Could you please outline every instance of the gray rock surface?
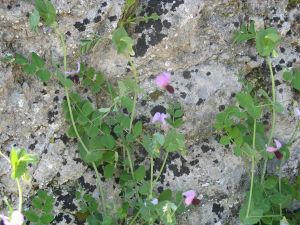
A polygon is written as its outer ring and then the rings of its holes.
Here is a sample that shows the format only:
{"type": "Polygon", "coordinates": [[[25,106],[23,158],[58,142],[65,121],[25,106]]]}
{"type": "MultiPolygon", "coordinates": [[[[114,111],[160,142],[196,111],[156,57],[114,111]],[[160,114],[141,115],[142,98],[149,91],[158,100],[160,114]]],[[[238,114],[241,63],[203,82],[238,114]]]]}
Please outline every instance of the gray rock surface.
{"type": "MultiPolygon", "coordinates": [[[[159,72],[168,70],[172,72],[172,84],[176,90],[173,96],[165,93],[154,100],[146,100],[147,96],[140,96],[138,114],[151,118],[150,111],[156,106],[166,106],[170,99],[179,99],[185,110],[185,125],[183,129],[187,137],[188,154],[185,156],[171,155],[158,188],[160,190],[167,187],[178,191],[196,190],[202,200],[200,206],[192,209],[179,218],[178,224],[187,225],[238,224],[238,211],[248,185],[248,178],[245,174],[247,166],[241,159],[234,156],[231,149],[222,147],[213,133],[213,124],[216,113],[232,102],[234,94],[242,88],[238,80],[238,74],[250,73],[254,70],[260,70],[265,77],[266,65],[257,56],[251,44],[231,45],[232,34],[246,18],[255,20],[257,26],[276,26],[283,37],[278,58],[273,60],[277,85],[276,89],[278,100],[284,105],[284,111],[278,119],[275,136],[287,141],[295,123],[291,110],[293,99],[299,102],[299,97],[282,80],[282,69],[286,67],[299,66],[300,48],[300,14],[299,7],[287,10],[288,0],[179,0],[145,1],[141,13],[157,12],[162,20],[138,24],[131,34],[136,40],[134,60],[138,69],[141,85],[147,93],[155,93],[154,76],[159,72]]],[[[38,154],[40,159],[37,165],[31,167],[33,178],[32,183],[26,186],[26,199],[35,194],[37,187],[46,189],[53,193],[57,200],[56,211],[56,224],[77,224],[72,212],[76,211],[76,203],[73,203],[74,195],[74,187],[81,186],[96,194],[95,179],[91,170],[79,159],[76,143],[65,135],[66,127],[61,108],[61,103],[64,96],[63,89],[53,80],[44,86],[37,78],[25,75],[16,66],[0,62],[0,149],[8,154],[11,146],[25,147],[32,153],[38,154]]],[[[62,55],[58,40],[49,28],[40,28],[38,34],[30,32],[27,15],[34,7],[31,1],[11,0],[0,0],[0,57],[17,52],[27,55],[34,51],[54,63],[60,62],[62,55]]],[[[123,1],[87,0],[79,0],[67,1],[55,0],[60,27],[66,34],[71,67],[75,67],[76,53],[80,39],[88,37],[95,33],[110,38],[121,14],[123,1]]],[[[117,54],[109,40],[104,40],[84,60],[96,68],[103,71],[109,79],[115,81],[126,75],[126,60],[117,54]]],[[[10,179],[9,168],[4,159],[0,158],[0,199],[9,195],[15,201],[16,188],[10,179]]],[[[290,160],[284,164],[285,176],[294,177],[299,169],[299,139],[293,146],[290,160]]],[[[106,197],[117,202],[118,188],[106,197]]],[[[112,189],[113,184],[108,183],[106,189],[112,189]]]]}

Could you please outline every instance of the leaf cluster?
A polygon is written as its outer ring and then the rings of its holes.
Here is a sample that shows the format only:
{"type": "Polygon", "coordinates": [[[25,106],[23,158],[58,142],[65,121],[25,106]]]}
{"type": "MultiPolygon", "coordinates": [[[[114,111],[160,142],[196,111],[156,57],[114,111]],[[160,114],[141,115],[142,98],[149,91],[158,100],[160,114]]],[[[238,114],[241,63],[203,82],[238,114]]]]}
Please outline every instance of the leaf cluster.
{"type": "Polygon", "coordinates": [[[31,55],[31,59],[28,59],[23,56],[19,54],[16,54],[15,57],[15,63],[21,66],[23,72],[24,72],[30,75],[35,75],[40,78],[43,82],[47,82],[50,78],[51,76],[51,72],[46,68],[45,67],[45,62],[43,58],[42,58],[34,52],[32,52],[31,55]]]}
{"type": "Polygon", "coordinates": [[[167,110],[168,114],[169,112],[170,118],[167,118],[166,120],[169,124],[175,128],[179,128],[183,123],[183,119],[184,113],[182,108],[179,102],[174,102],[176,103],[171,103],[168,108],[167,110]]]}
{"type": "Polygon", "coordinates": [[[300,91],[300,69],[293,69],[291,70],[286,70],[283,74],[283,79],[291,84],[292,87],[298,91],[300,91]]]}
{"type": "Polygon", "coordinates": [[[37,225],[50,224],[54,219],[53,211],[54,203],[54,198],[45,191],[40,190],[37,194],[32,200],[30,209],[24,212],[25,217],[31,222],[35,225],[37,225]]]}

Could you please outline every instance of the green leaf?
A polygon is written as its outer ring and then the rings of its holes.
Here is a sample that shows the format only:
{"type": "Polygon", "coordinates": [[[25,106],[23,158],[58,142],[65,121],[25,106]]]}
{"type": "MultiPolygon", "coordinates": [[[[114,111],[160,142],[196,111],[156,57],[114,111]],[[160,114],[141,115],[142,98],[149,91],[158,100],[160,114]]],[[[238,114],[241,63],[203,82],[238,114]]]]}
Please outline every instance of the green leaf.
{"type": "Polygon", "coordinates": [[[113,175],[115,171],[115,166],[112,164],[107,164],[104,168],[104,177],[107,178],[111,178],[113,175]]]}
{"type": "Polygon", "coordinates": [[[162,192],[161,192],[158,199],[159,199],[159,202],[164,201],[171,201],[172,199],[172,191],[170,189],[166,189],[162,192]]]}
{"type": "Polygon", "coordinates": [[[269,197],[271,202],[275,204],[284,204],[287,200],[286,196],[278,192],[274,194],[269,197]]]}
{"type": "Polygon", "coordinates": [[[28,64],[28,60],[23,56],[19,54],[16,54],[15,57],[15,63],[19,65],[24,65],[28,64]]]}
{"type": "Polygon", "coordinates": [[[35,74],[37,69],[35,65],[31,64],[28,64],[24,65],[23,69],[22,69],[25,73],[30,74],[35,74]]]}
{"type": "Polygon", "coordinates": [[[300,91],[300,70],[294,70],[293,73],[294,77],[291,83],[294,88],[299,91],[300,91]]]}
{"type": "Polygon", "coordinates": [[[261,108],[254,105],[254,102],[250,94],[245,92],[241,92],[236,95],[236,98],[239,103],[249,114],[252,118],[257,119],[261,116],[261,108]]]}
{"type": "Polygon", "coordinates": [[[43,82],[47,82],[50,78],[51,77],[51,73],[47,70],[43,69],[41,69],[37,71],[36,74],[43,82]]]}
{"type": "Polygon", "coordinates": [[[93,112],[93,108],[92,104],[88,101],[84,101],[84,104],[83,104],[81,109],[84,116],[88,116],[93,112]]]}
{"type": "Polygon", "coordinates": [[[136,181],[140,181],[144,180],[145,174],[146,176],[146,171],[145,166],[139,166],[139,167],[138,169],[134,171],[134,176],[136,180],[136,181]]]}
{"type": "Polygon", "coordinates": [[[44,214],[46,215],[42,215],[40,219],[43,224],[49,224],[54,220],[54,216],[52,215],[44,214]]]}
{"type": "Polygon", "coordinates": [[[80,42],[80,54],[85,54],[87,53],[92,49],[102,40],[100,36],[96,35],[94,35],[94,37],[90,39],[81,39],[80,42]]]}
{"type": "Polygon", "coordinates": [[[274,108],[277,113],[282,113],[284,110],[283,106],[278,102],[275,102],[274,108]]]}
{"type": "Polygon", "coordinates": [[[54,23],[56,20],[56,11],[51,1],[45,0],[35,0],[35,4],[36,8],[38,11],[43,20],[45,21],[46,25],[50,25],[54,23]]]}
{"type": "Polygon", "coordinates": [[[264,188],[269,189],[271,190],[276,188],[277,183],[277,179],[276,178],[272,176],[273,177],[269,177],[264,181],[263,186],[264,188]]]}
{"type": "Polygon", "coordinates": [[[45,61],[39,56],[34,52],[32,52],[31,56],[32,64],[36,66],[36,67],[43,68],[45,63],[45,61]]]}
{"type": "Polygon", "coordinates": [[[121,99],[121,105],[128,110],[129,113],[131,113],[133,108],[134,103],[132,99],[131,98],[127,96],[123,96],[121,99]]]}
{"type": "Polygon", "coordinates": [[[39,218],[37,214],[32,210],[28,210],[24,212],[24,214],[27,220],[31,221],[29,222],[34,222],[34,223],[39,221],[39,218]]]}
{"type": "Polygon", "coordinates": [[[35,8],[32,14],[31,12],[29,19],[30,29],[35,32],[37,32],[38,25],[40,21],[40,15],[39,13],[35,8]]]}
{"type": "Polygon", "coordinates": [[[254,207],[252,203],[252,206],[251,205],[249,215],[247,218],[247,212],[248,204],[244,204],[240,210],[239,215],[240,221],[244,224],[255,224],[260,221],[260,220],[263,215],[263,211],[261,209],[257,209],[253,208],[254,207]]]}
{"type": "Polygon", "coordinates": [[[86,133],[89,137],[93,138],[97,136],[99,133],[99,128],[93,124],[89,125],[91,126],[85,127],[86,133]]]}
{"type": "Polygon", "coordinates": [[[73,86],[73,84],[72,80],[71,80],[66,77],[65,76],[61,71],[57,70],[57,71],[56,75],[58,79],[63,86],[67,88],[69,88],[73,86]]]}
{"type": "Polygon", "coordinates": [[[163,135],[160,133],[157,132],[153,134],[153,145],[156,147],[163,146],[165,142],[165,138],[164,135],[163,135]]]}
{"type": "Polygon", "coordinates": [[[118,53],[120,54],[124,54],[125,56],[129,56],[134,54],[133,48],[132,48],[134,43],[133,41],[128,35],[124,27],[123,26],[119,26],[113,33],[112,40],[115,47],[116,48],[118,53]]]}
{"type": "Polygon", "coordinates": [[[254,21],[251,21],[249,27],[247,28],[246,24],[242,24],[241,30],[234,33],[233,42],[234,43],[239,43],[247,41],[255,38],[256,33],[254,23],[254,21]]]}
{"type": "Polygon", "coordinates": [[[268,28],[266,29],[260,29],[256,34],[256,48],[259,54],[264,57],[268,57],[279,44],[280,40],[280,36],[275,28],[268,28]]]}
{"type": "Polygon", "coordinates": [[[291,81],[293,79],[293,75],[292,71],[284,71],[283,75],[283,79],[286,81],[291,81]]]}
{"type": "Polygon", "coordinates": [[[150,181],[144,181],[142,185],[139,189],[139,193],[146,196],[149,194],[150,186],[150,181]]]}
{"type": "Polygon", "coordinates": [[[220,140],[220,144],[225,145],[226,145],[230,144],[231,138],[228,136],[222,136],[220,140]]]}
{"type": "Polygon", "coordinates": [[[114,148],[116,144],[116,142],[114,138],[109,134],[105,134],[107,135],[104,135],[99,138],[102,142],[102,143],[106,148],[110,149],[114,149],[114,148]]]}
{"type": "Polygon", "coordinates": [[[142,133],[142,123],[143,122],[139,121],[133,126],[133,130],[132,131],[134,136],[137,137],[141,135],[142,133]]]}
{"type": "Polygon", "coordinates": [[[166,136],[165,139],[164,148],[169,152],[174,152],[176,151],[181,152],[185,150],[185,139],[183,134],[179,133],[178,134],[175,130],[171,130],[166,136]]]}

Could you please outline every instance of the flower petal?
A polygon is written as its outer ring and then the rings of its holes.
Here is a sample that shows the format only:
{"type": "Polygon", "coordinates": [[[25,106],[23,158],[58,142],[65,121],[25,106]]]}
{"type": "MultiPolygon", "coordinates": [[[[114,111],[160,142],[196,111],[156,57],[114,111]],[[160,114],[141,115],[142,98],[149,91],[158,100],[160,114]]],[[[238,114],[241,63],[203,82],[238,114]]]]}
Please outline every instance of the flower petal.
{"type": "Polygon", "coordinates": [[[11,218],[10,225],[22,225],[24,221],[24,217],[20,211],[13,211],[11,218]]]}
{"type": "Polygon", "coordinates": [[[153,198],[151,201],[151,202],[153,205],[157,205],[158,203],[158,199],[157,198],[153,198]]]}
{"type": "Polygon", "coordinates": [[[279,151],[274,152],[275,155],[278,160],[281,160],[283,156],[283,154],[279,151]]]}
{"type": "Polygon", "coordinates": [[[187,205],[191,205],[192,203],[192,202],[196,196],[196,192],[194,190],[191,190],[187,191],[181,194],[185,197],[185,204],[187,205]]]}
{"type": "Polygon", "coordinates": [[[160,88],[164,88],[168,86],[170,82],[171,74],[168,72],[163,72],[159,74],[158,74],[155,80],[156,85],[160,87],[160,88]]]}
{"type": "Polygon", "coordinates": [[[296,117],[300,117],[300,109],[299,108],[295,108],[294,111],[296,117]]]}
{"type": "Polygon", "coordinates": [[[277,150],[281,148],[282,146],[281,142],[276,139],[274,139],[274,140],[277,150]]]}
{"type": "Polygon", "coordinates": [[[267,151],[272,153],[278,151],[278,149],[274,147],[267,147],[266,150],[267,151]]]}
{"type": "Polygon", "coordinates": [[[10,225],[9,218],[3,215],[0,215],[0,222],[1,222],[5,225],[10,225]]]}
{"type": "Polygon", "coordinates": [[[154,123],[160,121],[161,115],[161,113],[160,112],[156,112],[152,118],[152,123],[154,123]]]}

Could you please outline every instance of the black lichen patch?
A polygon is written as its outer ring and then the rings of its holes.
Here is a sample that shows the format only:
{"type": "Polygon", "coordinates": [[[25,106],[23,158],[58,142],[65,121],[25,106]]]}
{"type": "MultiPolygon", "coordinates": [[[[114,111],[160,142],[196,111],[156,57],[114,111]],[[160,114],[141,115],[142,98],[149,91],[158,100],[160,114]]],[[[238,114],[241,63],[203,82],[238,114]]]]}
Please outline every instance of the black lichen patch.
{"type": "Polygon", "coordinates": [[[73,192],[70,192],[65,195],[62,195],[64,194],[58,196],[57,200],[58,202],[62,202],[62,208],[63,210],[67,209],[73,211],[74,211],[78,208],[77,207],[74,203],[73,200],[74,202],[75,196],[75,191],[71,191],[73,192]]]}
{"type": "Polygon", "coordinates": [[[214,212],[219,218],[220,220],[221,218],[221,214],[224,210],[224,207],[219,204],[215,203],[213,205],[212,212],[214,212]]]}
{"type": "Polygon", "coordinates": [[[202,151],[203,153],[207,153],[209,151],[213,151],[211,152],[215,151],[215,148],[209,146],[204,144],[204,145],[201,146],[202,151]]]}
{"type": "Polygon", "coordinates": [[[52,124],[55,120],[55,115],[59,114],[56,112],[58,111],[50,111],[52,110],[48,111],[48,124],[52,124]]]}
{"type": "Polygon", "coordinates": [[[220,105],[219,108],[220,113],[222,111],[224,111],[225,107],[225,105],[220,105]]]}
{"type": "Polygon", "coordinates": [[[87,18],[86,17],[83,21],[83,25],[84,24],[86,25],[90,23],[90,20],[87,18]]]}
{"type": "Polygon", "coordinates": [[[101,16],[97,16],[93,19],[94,23],[97,23],[101,21],[101,16]]]}
{"type": "Polygon", "coordinates": [[[199,98],[196,104],[198,106],[202,104],[205,100],[201,98],[199,98]]]}
{"type": "Polygon", "coordinates": [[[191,72],[189,71],[184,71],[183,74],[183,78],[186,79],[190,79],[191,77],[191,72]]]}
{"type": "Polygon", "coordinates": [[[146,40],[146,35],[144,34],[142,34],[141,38],[138,38],[137,43],[134,47],[135,54],[136,56],[140,56],[140,57],[144,56],[147,51],[147,50],[149,47],[149,45],[147,45],[146,40]]]}
{"type": "Polygon", "coordinates": [[[200,160],[196,159],[190,162],[191,167],[192,166],[194,166],[198,164],[200,162],[198,161],[200,160]]]}
{"type": "Polygon", "coordinates": [[[96,186],[94,185],[88,184],[90,183],[85,182],[85,180],[83,176],[81,176],[78,180],[79,184],[87,191],[89,192],[93,192],[96,188],[96,186]]]}
{"type": "Polygon", "coordinates": [[[160,105],[157,105],[153,107],[150,112],[153,117],[156,112],[165,113],[166,115],[166,108],[165,107],[160,105]]]}
{"type": "MultiPolygon", "coordinates": [[[[137,41],[137,43],[134,48],[136,56],[140,57],[144,56],[146,52],[149,47],[149,45],[153,46],[159,43],[163,38],[168,36],[162,32],[164,26],[167,30],[171,27],[171,23],[165,19],[163,22],[160,20],[150,20],[147,22],[142,22],[134,28],[136,33],[140,33],[147,34],[148,38],[147,39],[145,34],[141,36],[137,41]],[[146,39],[149,41],[147,43],[146,39]]],[[[178,6],[185,2],[182,0],[173,1],[169,0],[164,0],[160,1],[154,0],[148,0],[146,5],[144,5],[143,9],[138,16],[142,16],[149,15],[156,13],[160,15],[168,13],[167,7],[171,6],[171,11],[175,11],[178,6]]]]}
{"type": "Polygon", "coordinates": [[[185,99],[187,94],[184,92],[180,92],[180,97],[184,99],[185,99]]]}
{"type": "Polygon", "coordinates": [[[31,150],[34,150],[35,149],[35,145],[39,142],[36,140],[35,141],[32,145],[31,143],[28,148],[31,150]]]}
{"type": "Polygon", "coordinates": [[[75,28],[80,32],[87,30],[86,29],[86,28],[85,24],[80,22],[76,22],[74,25],[75,28]]]}
{"type": "Polygon", "coordinates": [[[117,20],[117,16],[112,16],[108,17],[109,21],[112,22],[117,20]]]}

